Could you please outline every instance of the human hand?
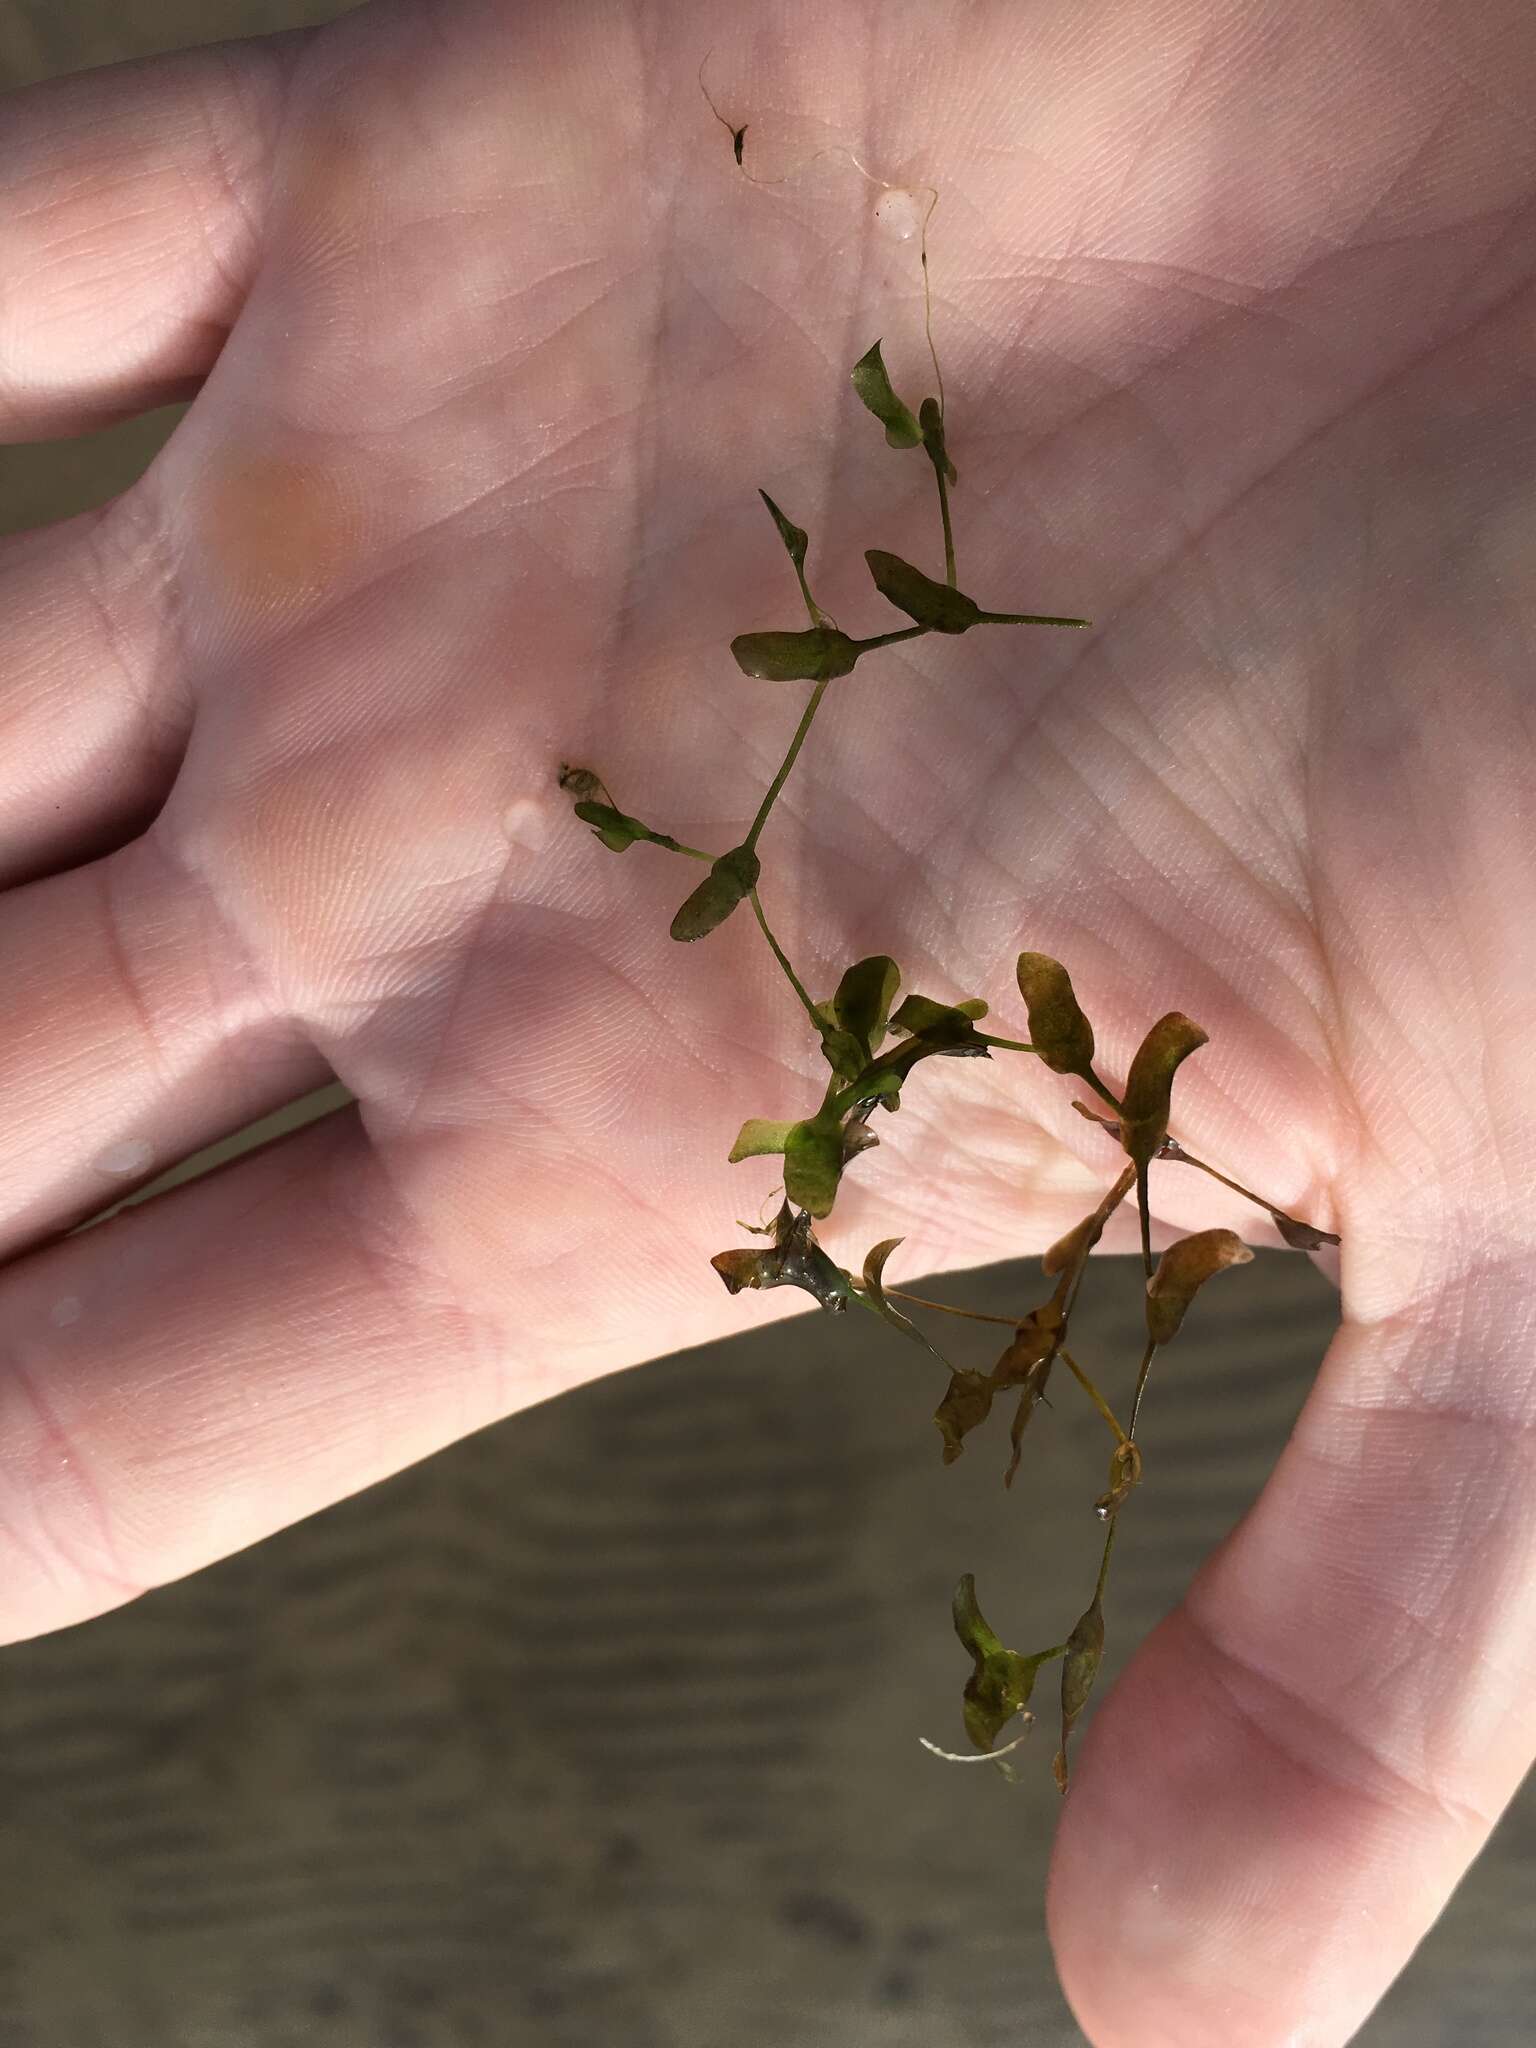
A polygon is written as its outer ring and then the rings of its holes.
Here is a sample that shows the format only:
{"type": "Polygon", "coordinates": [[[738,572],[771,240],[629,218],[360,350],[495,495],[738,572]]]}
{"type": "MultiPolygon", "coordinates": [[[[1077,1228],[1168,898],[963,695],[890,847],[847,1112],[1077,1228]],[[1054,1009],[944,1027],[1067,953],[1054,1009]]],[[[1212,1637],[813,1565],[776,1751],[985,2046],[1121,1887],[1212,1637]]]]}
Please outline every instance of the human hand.
{"type": "MultiPolygon", "coordinates": [[[[1344,2041],[1433,1917],[1531,1758],[1526,1432],[1534,1036],[1526,454],[1532,38],[1519,9],[1348,11],[1314,2],[1280,21],[1103,5],[1090,17],[897,22],[825,7],[710,63],[767,191],[742,179],[694,81],[714,19],[695,6],[537,14],[467,3],[368,8],[327,29],[59,83],[13,100],[0,145],[0,433],[60,435],[196,390],[193,408],[143,482],[103,513],[0,544],[5,804],[0,930],[14,997],[0,1069],[7,1104],[4,1626],[13,1638],[82,1619],[244,1545],[535,1399],[785,1306],[728,1301],[706,1267],[768,1182],[723,1157],[743,1114],[795,1114],[817,1064],[798,1015],[744,920],[691,949],[664,936],[693,873],[647,849],[615,865],[570,818],[555,764],[589,760],[630,807],[710,847],[740,836],[800,701],[731,667],[732,633],[795,620],[794,592],[754,487],[811,530],[817,595],[856,631],[888,624],[858,556],[872,542],[933,562],[927,467],[906,481],[848,395],[847,367],[876,334],[923,379],[914,260],[872,225],[873,190],[819,147],[851,139],[881,176],[941,191],[930,242],[964,584],[985,600],[1091,614],[1093,634],[914,642],[839,684],[764,843],[774,921],[825,987],[857,953],[888,949],[932,993],[999,995],[1021,945],[1065,959],[1119,1071],[1149,1019],[1177,1005],[1212,1033],[1178,1082],[1179,1135],[1227,1172],[1343,1233],[1341,1337],[1266,1495],[1101,1706],[1074,1766],[1050,1904],[1066,1989],[1099,2047],[1344,2041]],[[160,1166],[335,1072],[359,1107],[79,1239],[57,1234],[160,1166]]],[[[847,1184],[827,1240],[845,1262],[895,1232],[927,1270],[1040,1250],[1088,1207],[1116,1163],[1052,1075],[1003,1061],[923,1073],[884,1145],[847,1184]]],[[[1152,1181],[1164,1234],[1221,1223],[1273,1242],[1219,1187],[1169,1170],[1152,1181]]]]}

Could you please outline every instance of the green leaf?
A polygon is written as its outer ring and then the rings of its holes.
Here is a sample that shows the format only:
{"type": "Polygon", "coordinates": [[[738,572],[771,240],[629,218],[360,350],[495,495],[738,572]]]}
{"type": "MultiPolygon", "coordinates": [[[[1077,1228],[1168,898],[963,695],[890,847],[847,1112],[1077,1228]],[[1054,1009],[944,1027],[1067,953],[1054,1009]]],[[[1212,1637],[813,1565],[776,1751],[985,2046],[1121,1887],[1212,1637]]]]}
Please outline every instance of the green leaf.
{"type": "Polygon", "coordinates": [[[832,1209],[844,1164],[843,1135],[840,1120],[824,1113],[814,1118],[794,1124],[788,1132],[784,1148],[786,1197],[818,1219],[826,1216],[832,1209]]]}
{"type": "Polygon", "coordinates": [[[883,1269],[891,1253],[904,1241],[900,1237],[883,1241],[871,1248],[864,1262],[862,1291],[864,1298],[878,1314],[928,1351],[948,1370],[952,1370],[949,1363],[918,1327],[889,1300],[883,1288],[883,1269]]]}
{"type": "Polygon", "coordinates": [[[959,634],[983,620],[981,610],[971,598],[945,584],[936,581],[894,554],[877,548],[864,551],[873,580],[883,596],[921,626],[947,634],[959,634]]]}
{"type": "Polygon", "coordinates": [[[595,834],[610,850],[623,851],[638,841],[655,843],[673,851],[681,850],[678,841],[669,835],[658,833],[639,820],[608,804],[592,801],[581,801],[574,805],[574,815],[594,828],[595,834]]]}
{"type": "Polygon", "coordinates": [[[1233,1231],[1217,1228],[1192,1234],[1171,1244],[1161,1255],[1156,1271],[1147,1283],[1147,1320],[1149,1336],[1158,1347],[1170,1343],[1177,1334],[1194,1295],[1205,1282],[1226,1268],[1251,1262],[1254,1254],[1233,1231]]]}
{"type": "Polygon", "coordinates": [[[743,674],[756,679],[824,681],[851,673],[862,651],[856,641],[833,627],[822,625],[798,631],[771,631],[739,635],[731,641],[731,652],[743,674]]]}
{"type": "Polygon", "coordinates": [[[885,426],[887,444],[894,448],[914,447],[923,442],[922,429],[910,410],[894,393],[881,353],[881,344],[879,339],[852,369],[851,378],[858,395],[865,405],[885,426]]]}
{"type": "Polygon", "coordinates": [[[992,1377],[974,1371],[957,1369],[952,1371],[949,1387],[933,1417],[944,1439],[943,1462],[951,1465],[962,1454],[964,1437],[989,1416],[996,1388],[992,1377]]]}
{"type": "Polygon", "coordinates": [[[978,1751],[991,1750],[1001,1729],[1027,1706],[1039,1668],[1052,1652],[1028,1657],[1006,1648],[982,1615],[975,1594],[974,1574],[966,1574],[959,1582],[953,1598],[953,1624],[960,1643],[974,1660],[974,1670],[964,1689],[963,1709],[966,1732],[978,1751]]]}
{"type": "Polygon", "coordinates": [[[1166,1013],[1150,1030],[1132,1061],[1122,1102],[1121,1140],[1125,1150],[1143,1173],[1167,1138],[1173,1078],[1178,1067],[1190,1053],[1209,1042],[1207,1033],[1180,1012],[1166,1013]]]}
{"type": "Polygon", "coordinates": [[[1068,1641],[1061,1677],[1062,1743],[1052,1766],[1059,1788],[1065,1793],[1068,1782],[1067,1743],[1072,1730],[1091,1692],[1104,1653],[1105,1629],[1100,1600],[1097,1596],[1075,1625],[1068,1641]]]}
{"type": "Polygon", "coordinates": [[[936,1051],[987,1053],[987,1047],[975,1030],[975,1020],[986,1015],[988,1006],[980,999],[968,999],[956,1005],[944,1004],[918,994],[912,994],[905,999],[889,1020],[892,1028],[927,1042],[936,1051]]]}
{"type": "Polygon", "coordinates": [[[948,483],[952,485],[958,482],[957,471],[949,459],[945,442],[943,417],[936,397],[929,397],[923,400],[919,410],[919,421],[925,449],[936,470],[943,473],[948,483]]]}
{"type": "Polygon", "coordinates": [[[1087,1078],[1091,1072],[1095,1049],[1093,1028],[1077,1001],[1068,972],[1058,961],[1040,952],[1020,952],[1017,963],[1017,981],[1028,1011],[1030,1040],[1048,1067],[1057,1072],[1087,1078]]]}
{"type": "Polygon", "coordinates": [[[806,531],[795,526],[766,492],[759,488],[759,492],[773,519],[793,564],[798,571],[803,568],[808,545],[808,536],[806,531]]]}
{"type": "Polygon", "coordinates": [[[735,1163],[750,1157],[783,1154],[789,1134],[795,1127],[792,1121],[779,1122],[754,1118],[744,1122],[728,1156],[728,1162],[735,1163]]]}
{"type": "Polygon", "coordinates": [[[734,1249],[717,1255],[710,1262],[732,1295],[747,1288],[764,1289],[792,1285],[811,1293],[826,1310],[843,1312],[853,1285],[848,1274],[835,1265],[815,1239],[810,1215],[794,1212],[786,1200],[773,1224],[774,1247],[767,1250],[734,1249]]]}
{"type": "Polygon", "coordinates": [[[679,908],[671,923],[670,934],[675,941],[690,942],[708,935],[732,913],[757,884],[761,864],[755,853],[742,845],[719,857],[712,865],[709,873],[679,908]]]}
{"type": "Polygon", "coordinates": [[[821,1049],[835,1075],[848,1082],[856,1081],[870,1062],[867,1051],[860,1041],[850,1033],[834,1025],[823,1029],[821,1036],[821,1049]]]}
{"type": "Polygon", "coordinates": [[[858,961],[844,973],[831,1005],[836,1024],[862,1048],[862,1064],[868,1064],[877,1054],[886,1036],[891,1007],[900,984],[900,970],[889,956],[878,955],[858,961]]]}

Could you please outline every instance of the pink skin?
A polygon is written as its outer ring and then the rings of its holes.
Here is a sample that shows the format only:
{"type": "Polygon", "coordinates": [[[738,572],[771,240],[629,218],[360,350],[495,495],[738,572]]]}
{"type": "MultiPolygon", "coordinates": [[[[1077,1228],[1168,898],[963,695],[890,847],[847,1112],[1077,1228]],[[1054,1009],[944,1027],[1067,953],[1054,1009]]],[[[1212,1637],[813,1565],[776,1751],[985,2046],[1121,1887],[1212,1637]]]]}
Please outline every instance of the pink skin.
{"type": "MultiPolygon", "coordinates": [[[[799,1307],[723,1295],[705,1264],[769,1189],[770,1163],[724,1164],[738,1121],[810,1106],[818,1063],[792,999],[746,917],[687,950],[664,927],[699,871],[654,849],[605,854],[552,787],[560,758],[594,762],[623,801],[694,844],[731,845],[778,760],[804,693],[735,674],[732,633],[804,621],[757,484],[811,531],[815,592],[850,632],[889,630],[859,550],[942,560],[927,463],[887,451],[846,380],[874,336],[913,401],[929,389],[914,246],[892,240],[836,143],[903,188],[939,187],[930,252],[952,445],[960,579],[985,605],[1091,614],[1090,635],[1010,628],[898,647],[838,686],[763,844],[767,908],[819,995],[857,954],[885,948],[932,994],[984,993],[1019,1034],[1009,963],[1023,945],[1069,963],[1115,1078],[1152,1017],[1177,1006],[1211,1033],[1178,1077],[1176,1131],[1200,1155],[1343,1235],[1341,1335],[1267,1493],[1085,1725],[1053,1870],[1049,1918],[1068,1995],[1097,2048],[1319,2048],[1348,2039],[1426,1929],[1532,1758],[1536,1524],[1529,1502],[1536,1033],[1531,423],[1536,45],[1522,0],[1254,9],[1137,3],[897,12],[798,5],[720,35],[708,6],[520,8],[375,5],[325,31],[68,81],[15,99],[0,130],[0,433],[57,436],[194,391],[192,411],[144,482],[104,512],[0,544],[5,1106],[0,1602],[10,1638],[73,1623],[200,1566],[562,1387],[799,1307]],[[122,1190],[125,1159],[164,1163],[332,1072],[359,1096],[352,1112],[79,1240],[56,1233],[122,1190]],[[746,136],[747,183],[695,82],[711,42],[710,89],[746,136]]],[[[1043,1249],[1093,1203],[1116,1162],[1055,1076],[1017,1056],[923,1070],[825,1235],[846,1263],[879,1236],[907,1236],[891,1278],[1043,1249]]],[[[1218,1223],[1273,1243],[1262,1216],[1186,1168],[1153,1174],[1158,1239],[1218,1223]]]]}

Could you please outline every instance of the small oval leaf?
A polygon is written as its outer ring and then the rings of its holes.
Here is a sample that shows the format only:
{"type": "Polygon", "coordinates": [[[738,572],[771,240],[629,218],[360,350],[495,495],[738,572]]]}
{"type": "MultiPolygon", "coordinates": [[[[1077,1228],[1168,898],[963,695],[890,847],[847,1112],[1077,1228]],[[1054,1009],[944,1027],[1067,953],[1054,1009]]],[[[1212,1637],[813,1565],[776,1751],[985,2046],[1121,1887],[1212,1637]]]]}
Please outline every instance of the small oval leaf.
{"type": "Polygon", "coordinates": [[[865,405],[884,425],[887,443],[894,448],[915,447],[923,442],[923,433],[918,421],[894,392],[881,352],[881,343],[878,339],[852,369],[851,380],[858,395],[865,405]]]}
{"type": "Polygon", "coordinates": [[[1143,1171],[1153,1161],[1167,1136],[1172,1085],[1176,1069],[1189,1054],[1209,1042],[1207,1033],[1184,1014],[1172,1011],[1155,1022],[1133,1059],[1124,1092],[1121,1140],[1127,1153],[1143,1171]]]}
{"type": "Polygon", "coordinates": [[[823,1218],[832,1211],[844,1163],[842,1132],[838,1118],[820,1116],[794,1124],[788,1132],[784,1148],[786,1197],[814,1217],[823,1218]]]}
{"type": "Polygon", "coordinates": [[[780,681],[825,681],[851,673],[859,658],[859,644],[833,627],[818,626],[796,631],[771,631],[739,635],[730,642],[732,655],[743,674],[756,679],[780,681]]]}
{"type": "Polygon", "coordinates": [[[1147,1321],[1149,1336],[1158,1347],[1170,1343],[1177,1334],[1193,1297],[1203,1284],[1223,1269],[1251,1262],[1254,1254],[1232,1230],[1218,1228],[1192,1234],[1173,1243],[1163,1252],[1152,1278],[1147,1282],[1147,1321]]]}
{"type": "Polygon", "coordinates": [[[744,1122],[728,1156],[728,1163],[735,1163],[750,1157],[775,1155],[784,1153],[789,1133],[795,1128],[793,1121],[775,1121],[754,1118],[744,1122]]]}
{"type": "Polygon", "coordinates": [[[883,549],[865,550],[865,558],[877,588],[885,598],[921,626],[944,633],[959,634],[981,621],[981,610],[969,596],[931,578],[901,558],[883,549]]]}
{"type": "Polygon", "coordinates": [[[743,846],[722,855],[712,864],[710,872],[679,908],[671,923],[670,935],[676,941],[691,942],[710,934],[732,913],[756,885],[761,864],[755,853],[743,846]]]}
{"type": "Polygon", "coordinates": [[[831,1006],[838,1026],[862,1048],[865,1066],[877,1054],[886,1036],[891,1009],[900,983],[900,972],[895,961],[888,956],[871,956],[856,963],[843,974],[831,1006]]]}
{"type": "Polygon", "coordinates": [[[1047,1066],[1056,1072],[1086,1078],[1091,1071],[1096,1044],[1092,1027],[1076,998],[1068,971],[1060,962],[1040,952],[1025,951],[1019,954],[1016,969],[1018,985],[1028,1012],[1030,1040],[1047,1066]]]}

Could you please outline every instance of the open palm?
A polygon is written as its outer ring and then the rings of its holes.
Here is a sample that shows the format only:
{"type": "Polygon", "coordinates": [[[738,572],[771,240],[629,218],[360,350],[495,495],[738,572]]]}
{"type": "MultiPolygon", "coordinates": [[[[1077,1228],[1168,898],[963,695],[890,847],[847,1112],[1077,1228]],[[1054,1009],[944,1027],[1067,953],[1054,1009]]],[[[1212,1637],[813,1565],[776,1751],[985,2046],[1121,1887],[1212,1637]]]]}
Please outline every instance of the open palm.
{"type": "MultiPolygon", "coordinates": [[[[866,580],[864,546],[941,566],[928,463],[887,451],[846,377],[875,336],[910,400],[931,387],[914,244],[890,240],[843,145],[890,183],[939,191],[929,247],[962,586],[994,608],[1090,614],[1091,635],[1002,628],[883,651],[834,689],[764,840],[766,905],[817,995],[859,954],[888,950],[927,994],[1006,996],[1020,946],[1067,961],[1114,1074],[1161,1011],[1186,1010],[1212,1037],[1179,1078],[1177,1131],[1222,1169],[1342,1235],[1342,1333],[1271,1487],[1096,1716],[1065,1812],[1051,1910],[1067,1990],[1096,2044],[1344,2041],[1438,1910],[1532,1755],[1528,1442],[1536,1023],[1529,339],[1536,254],[1535,40],[1520,6],[1080,7],[926,12],[909,27],[825,4],[721,40],[709,73],[754,184],[697,90],[709,10],[375,5],[329,29],[63,82],[16,98],[0,146],[0,428],[13,439],[73,432],[196,390],[192,409],[143,483],[105,511],[0,546],[5,1033],[4,1616],[12,1638],[85,1618],[241,1546],[534,1399],[741,1323],[705,1263],[770,1187],[770,1169],[723,1160],[742,1117],[803,1115],[817,1099],[815,1044],[746,916],[695,948],[664,935],[698,869],[650,847],[614,859],[572,821],[557,764],[596,766],[626,809],[715,851],[738,840],[794,726],[803,686],[745,682],[725,652],[733,633],[804,620],[757,485],[811,532],[815,595],[853,633],[899,625],[866,580]],[[358,1107],[81,1238],[59,1234],[136,1180],[335,1073],[358,1107]]],[[[928,1065],[846,1187],[827,1239],[847,1264],[875,1237],[905,1233],[911,1272],[1042,1249],[1108,1184],[1116,1155],[1032,1061],[928,1065]]],[[[1261,1213],[1173,1166],[1153,1179],[1159,1237],[1219,1222],[1274,1243],[1261,1213]]]]}

